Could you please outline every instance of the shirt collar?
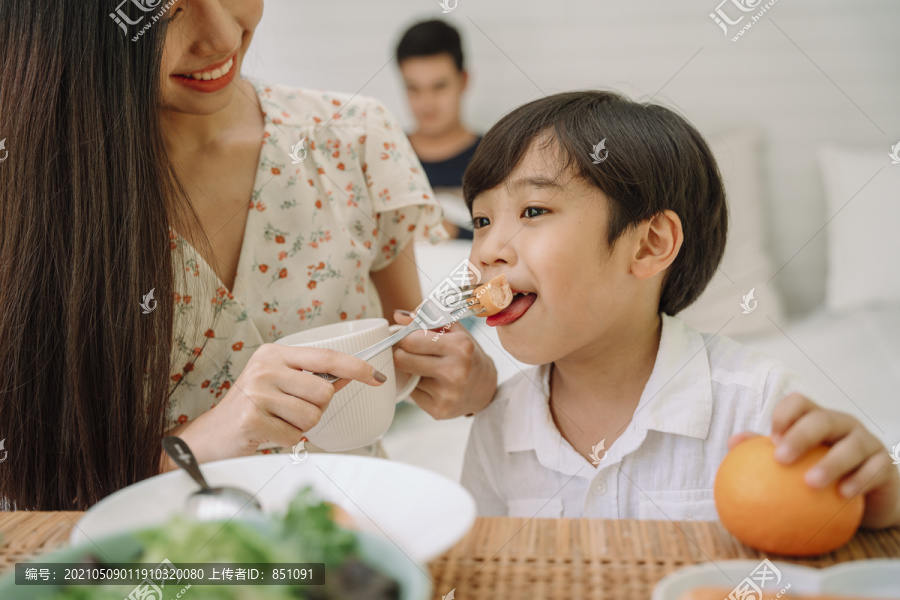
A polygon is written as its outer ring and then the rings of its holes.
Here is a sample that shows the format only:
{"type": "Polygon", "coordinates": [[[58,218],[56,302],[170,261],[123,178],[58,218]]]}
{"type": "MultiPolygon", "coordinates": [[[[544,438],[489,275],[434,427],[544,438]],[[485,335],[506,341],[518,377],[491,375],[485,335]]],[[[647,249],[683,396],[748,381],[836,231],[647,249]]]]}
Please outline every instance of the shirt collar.
{"type": "MultiPolygon", "coordinates": [[[[705,439],[708,435],[712,414],[712,385],[707,352],[703,336],[676,317],[660,313],[662,321],[660,343],[652,372],[644,389],[630,425],[622,437],[644,437],[647,430],[705,439]]],[[[584,465],[584,458],[576,454],[581,461],[564,458],[563,445],[567,444],[556,427],[549,409],[549,387],[550,363],[524,372],[520,380],[509,389],[503,428],[505,452],[535,450],[543,465],[573,474],[584,465]]]]}
{"type": "Polygon", "coordinates": [[[707,438],[712,416],[712,382],[706,343],[702,334],[685,324],[681,319],[660,313],[662,320],[662,330],[659,348],[653,370],[643,392],[632,423],[641,428],[702,439],[707,438]]]}

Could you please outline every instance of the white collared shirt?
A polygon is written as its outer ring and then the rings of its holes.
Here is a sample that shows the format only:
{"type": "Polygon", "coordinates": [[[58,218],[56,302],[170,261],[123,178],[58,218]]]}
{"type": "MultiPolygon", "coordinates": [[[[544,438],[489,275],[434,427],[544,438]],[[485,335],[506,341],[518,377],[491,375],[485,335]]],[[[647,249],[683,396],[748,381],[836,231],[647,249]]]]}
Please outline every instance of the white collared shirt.
{"type": "Polygon", "coordinates": [[[662,314],[661,340],[654,366],[629,426],[603,456],[597,467],[577,452],[558,430],[548,408],[550,364],[530,368],[501,385],[489,407],[475,416],[466,451],[461,483],[475,496],[479,516],[503,515],[532,518],[626,518],[688,520],[717,520],[712,488],[717,468],[726,454],[729,435],[747,430],[767,435],[771,432],[771,414],[776,403],[793,390],[815,399],[799,376],[780,363],[730,339],[696,331],[677,318],[662,314]]]}

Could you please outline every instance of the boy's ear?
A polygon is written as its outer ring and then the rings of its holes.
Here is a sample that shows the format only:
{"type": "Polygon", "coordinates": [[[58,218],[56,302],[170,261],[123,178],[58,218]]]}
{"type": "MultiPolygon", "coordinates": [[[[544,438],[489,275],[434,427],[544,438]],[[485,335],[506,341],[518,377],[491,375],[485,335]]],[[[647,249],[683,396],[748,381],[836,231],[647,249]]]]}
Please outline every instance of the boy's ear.
{"type": "Polygon", "coordinates": [[[683,242],[683,233],[682,224],[677,214],[671,210],[666,210],[649,220],[638,225],[637,232],[637,251],[632,259],[631,272],[639,279],[648,279],[668,268],[677,256],[683,242]]]}

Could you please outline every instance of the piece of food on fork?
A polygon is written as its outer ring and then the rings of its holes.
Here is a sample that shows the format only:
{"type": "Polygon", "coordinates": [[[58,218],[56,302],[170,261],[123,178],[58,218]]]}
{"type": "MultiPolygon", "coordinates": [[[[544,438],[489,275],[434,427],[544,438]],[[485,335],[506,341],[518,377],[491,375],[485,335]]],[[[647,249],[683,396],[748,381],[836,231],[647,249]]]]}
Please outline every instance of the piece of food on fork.
{"type": "Polygon", "coordinates": [[[500,274],[484,284],[479,285],[473,290],[471,298],[468,301],[470,307],[475,311],[475,315],[479,317],[488,317],[500,312],[512,303],[513,295],[505,274],[500,274]]]}

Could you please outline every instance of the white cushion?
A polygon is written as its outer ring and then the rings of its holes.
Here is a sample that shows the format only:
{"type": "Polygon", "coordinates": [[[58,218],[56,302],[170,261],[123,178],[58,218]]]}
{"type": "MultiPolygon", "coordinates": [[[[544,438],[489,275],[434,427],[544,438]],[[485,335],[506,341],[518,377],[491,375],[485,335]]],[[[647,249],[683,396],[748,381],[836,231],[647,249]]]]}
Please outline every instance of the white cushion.
{"type": "Polygon", "coordinates": [[[775,272],[774,263],[768,249],[765,207],[762,196],[762,177],[760,161],[760,133],[752,129],[743,129],[719,135],[707,136],[707,140],[716,159],[725,184],[729,214],[727,243],[723,259],[716,274],[705,291],[695,303],[677,315],[699,331],[716,332],[733,337],[750,336],[770,332],[776,328],[769,319],[781,322],[784,316],[782,299],[774,284],[766,284],[775,272]],[[746,306],[755,308],[746,315],[741,305],[743,299],[752,289],[754,301],[750,301],[746,306]]]}
{"type": "Polygon", "coordinates": [[[898,248],[898,224],[900,220],[900,165],[892,164],[888,146],[873,148],[846,148],[833,144],[823,144],[818,151],[818,157],[824,180],[827,204],[828,268],[826,291],[826,306],[832,313],[844,313],[858,308],[900,305],[900,252],[898,248]]]}

